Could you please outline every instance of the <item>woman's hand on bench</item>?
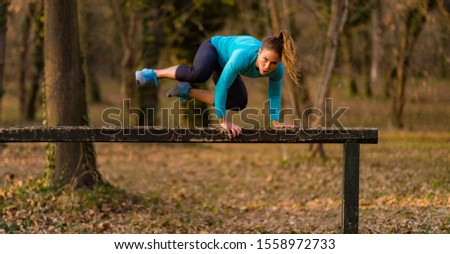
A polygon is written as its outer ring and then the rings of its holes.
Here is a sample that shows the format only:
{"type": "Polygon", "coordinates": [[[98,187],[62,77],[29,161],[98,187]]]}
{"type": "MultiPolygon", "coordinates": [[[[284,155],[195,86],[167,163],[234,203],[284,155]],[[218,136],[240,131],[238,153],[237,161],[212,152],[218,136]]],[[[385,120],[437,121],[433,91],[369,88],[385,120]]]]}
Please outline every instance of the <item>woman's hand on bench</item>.
{"type": "Polygon", "coordinates": [[[242,133],[242,129],[241,127],[230,122],[224,118],[218,118],[219,122],[221,128],[225,131],[229,138],[234,138],[238,136],[242,133]]]}

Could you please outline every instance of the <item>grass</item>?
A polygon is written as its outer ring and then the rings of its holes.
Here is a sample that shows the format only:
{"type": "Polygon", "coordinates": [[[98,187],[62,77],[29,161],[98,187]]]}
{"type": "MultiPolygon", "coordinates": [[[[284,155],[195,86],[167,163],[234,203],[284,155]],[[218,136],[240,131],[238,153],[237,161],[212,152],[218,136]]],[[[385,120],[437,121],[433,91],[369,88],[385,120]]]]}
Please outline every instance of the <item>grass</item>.
{"type": "MultiPolygon", "coordinates": [[[[95,143],[100,173],[109,184],[75,191],[50,189],[43,184],[45,144],[9,144],[0,151],[0,206],[2,210],[0,232],[9,233],[340,233],[342,160],[342,145],[326,145],[327,161],[310,157],[307,145],[178,144],[111,144],[95,143]]],[[[384,120],[389,114],[389,108],[383,106],[383,100],[379,98],[371,100],[341,96],[338,103],[350,106],[349,114],[343,120],[346,126],[368,126],[380,128],[379,145],[361,145],[360,206],[360,233],[450,233],[450,188],[449,153],[450,133],[446,124],[448,102],[442,99],[447,93],[434,91],[447,91],[448,87],[443,82],[437,87],[416,87],[421,95],[420,104],[407,104],[406,123],[412,127],[402,131],[393,130],[384,120]],[[413,109],[426,116],[430,121],[423,121],[413,109]]],[[[90,106],[91,116],[98,116],[104,107],[119,104],[120,98],[107,91],[107,103],[90,106]]],[[[11,123],[18,117],[8,112],[11,123]]]]}

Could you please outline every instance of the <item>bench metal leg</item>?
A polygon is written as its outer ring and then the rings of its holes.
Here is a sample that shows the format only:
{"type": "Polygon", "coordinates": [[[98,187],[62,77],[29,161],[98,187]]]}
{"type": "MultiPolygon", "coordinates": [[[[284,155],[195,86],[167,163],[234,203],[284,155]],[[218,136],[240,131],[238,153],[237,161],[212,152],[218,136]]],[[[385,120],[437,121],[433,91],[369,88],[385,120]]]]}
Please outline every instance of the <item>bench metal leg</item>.
{"type": "Polygon", "coordinates": [[[342,229],[342,233],[350,234],[354,234],[358,233],[359,202],[359,170],[360,148],[360,144],[356,143],[344,143],[344,149],[343,156],[344,160],[343,181],[342,211],[341,218],[342,220],[341,225],[342,229]]]}

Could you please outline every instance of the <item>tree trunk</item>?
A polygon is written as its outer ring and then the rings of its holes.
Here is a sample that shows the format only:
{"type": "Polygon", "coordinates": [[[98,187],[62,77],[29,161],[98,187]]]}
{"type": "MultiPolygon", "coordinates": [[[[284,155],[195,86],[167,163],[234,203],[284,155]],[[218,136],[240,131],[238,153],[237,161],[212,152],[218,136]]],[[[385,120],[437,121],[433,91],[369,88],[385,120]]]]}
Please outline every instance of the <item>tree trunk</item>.
{"type": "MultiPolygon", "coordinates": [[[[314,106],[309,95],[309,91],[307,87],[304,83],[303,73],[299,72],[297,77],[301,86],[296,85],[289,75],[285,75],[283,82],[283,89],[286,90],[283,94],[283,98],[282,102],[283,104],[282,108],[289,108],[293,109],[295,119],[300,119],[302,116],[302,110],[314,106]]],[[[296,40],[292,31],[291,15],[294,14],[287,11],[294,5],[295,1],[289,1],[285,0],[281,1],[277,1],[269,0],[267,4],[268,4],[270,12],[270,21],[271,34],[276,35],[280,32],[281,29],[288,29],[296,42],[296,40]]],[[[285,117],[282,115],[281,119],[285,117]]]]}
{"type": "MultiPolygon", "coordinates": [[[[394,124],[399,128],[403,128],[403,121],[402,117],[405,101],[404,94],[405,88],[406,76],[405,69],[407,69],[409,65],[409,56],[406,55],[406,51],[408,40],[408,34],[403,34],[400,40],[399,52],[399,56],[398,61],[396,68],[396,74],[394,82],[395,90],[393,96],[393,102],[394,124]]],[[[407,26],[406,29],[410,29],[407,26]]],[[[408,26],[408,24],[405,25],[408,26]]]]}
{"type": "MultiPolygon", "coordinates": [[[[279,18],[277,14],[278,13],[279,13],[276,2],[275,0],[269,0],[268,3],[269,11],[271,19],[272,34],[276,35],[280,30],[280,25],[279,18]]],[[[278,3],[280,2],[278,1],[277,1],[278,3]]],[[[286,18],[288,17],[283,17],[286,18]]]]}
{"type": "MultiPolygon", "coordinates": [[[[79,43],[77,17],[77,0],[45,0],[44,14],[45,20],[44,50],[45,54],[45,96],[47,125],[52,126],[80,126],[88,124],[84,77],[82,70],[81,56],[79,43]]],[[[47,179],[50,185],[57,187],[68,185],[74,188],[91,185],[102,182],[101,177],[96,167],[95,153],[92,143],[55,143],[49,145],[47,149],[47,179]]]]}
{"type": "Polygon", "coordinates": [[[449,28],[450,26],[450,0],[439,0],[437,1],[439,6],[440,11],[444,17],[446,21],[446,24],[449,28]]]}
{"type": "Polygon", "coordinates": [[[342,64],[345,69],[345,76],[348,78],[344,80],[349,83],[347,85],[348,87],[348,92],[349,96],[354,97],[358,96],[359,94],[357,85],[356,76],[358,76],[359,72],[355,66],[356,59],[354,55],[353,42],[354,39],[351,27],[345,27],[348,28],[344,30],[341,39],[344,42],[339,46],[341,52],[340,56],[337,60],[342,59],[342,64]]]}
{"type": "Polygon", "coordinates": [[[381,4],[379,0],[372,0],[373,4],[371,16],[371,27],[370,31],[371,41],[371,52],[370,75],[370,86],[372,87],[378,85],[380,73],[381,46],[380,44],[381,42],[380,38],[381,30],[380,19],[381,21],[381,4]]]}
{"type": "MultiPolygon", "coordinates": [[[[329,96],[330,82],[335,64],[337,47],[338,47],[339,36],[343,29],[347,18],[348,10],[348,0],[333,0],[331,7],[331,14],[327,34],[327,43],[323,63],[322,75],[316,108],[322,110],[323,113],[327,112],[325,109],[325,99],[329,96]]],[[[324,159],[325,155],[322,144],[316,144],[312,146],[312,155],[314,156],[318,155],[324,159]]],[[[313,126],[317,127],[325,127],[324,117],[320,117],[313,126]]]]}
{"type": "MultiPolygon", "coordinates": [[[[163,46],[163,33],[162,28],[159,24],[161,23],[159,9],[157,5],[153,3],[144,3],[144,6],[141,11],[143,16],[142,25],[143,34],[142,39],[142,66],[153,68],[157,66],[161,50],[163,46]]],[[[143,86],[138,88],[138,103],[140,108],[139,123],[140,125],[153,126],[156,124],[155,120],[157,116],[157,111],[156,111],[159,101],[158,99],[159,87],[151,86],[143,86]]]]}
{"type": "MultiPolygon", "coordinates": [[[[303,73],[299,70],[297,78],[299,81],[300,85],[296,85],[289,75],[285,75],[283,82],[283,87],[282,108],[293,109],[289,114],[293,113],[294,124],[303,126],[307,125],[308,115],[303,114],[309,112],[305,109],[311,108],[313,104],[310,97],[308,88],[304,81],[303,73]],[[299,123],[295,121],[300,119],[303,121],[299,123]]],[[[286,29],[291,32],[293,37],[295,36],[292,32],[291,13],[289,13],[290,7],[294,5],[295,1],[286,1],[288,0],[278,1],[268,0],[267,5],[269,7],[270,17],[270,21],[271,34],[276,35],[280,32],[281,29],[286,29]]],[[[288,155],[286,145],[282,144],[281,147],[283,160],[288,160],[288,155]]],[[[280,121],[287,121],[286,116],[283,111],[280,114],[280,121]]]]}
{"type": "Polygon", "coordinates": [[[0,0],[0,124],[1,124],[3,120],[2,113],[2,105],[4,90],[3,84],[4,78],[4,74],[6,43],[7,22],[8,6],[10,2],[11,1],[5,0],[0,0]]]}
{"type": "Polygon", "coordinates": [[[445,45],[450,44],[447,33],[450,28],[450,0],[438,0],[439,9],[445,21],[445,24],[440,24],[439,29],[438,37],[439,48],[437,52],[439,61],[439,75],[441,79],[446,79],[450,76],[448,72],[448,62],[446,50],[448,46],[445,45]]]}
{"type": "MultiPolygon", "coordinates": [[[[137,88],[135,82],[134,72],[136,71],[136,28],[136,0],[131,0],[129,10],[129,15],[124,14],[125,7],[120,6],[119,1],[111,0],[110,3],[113,10],[115,19],[118,26],[118,32],[120,37],[121,45],[123,50],[122,55],[120,77],[121,75],[121,88],[122,98],[129,99],[133,102],[135,98],[137,88]]],[[[125,125],[129,125],[134,123],[128,122],[130,112],[128,111],[129,107],[125,107],[124,118],[126,120],[125,125]]]]}
{"type": "Polygon", "coordinates": [[[20,56],[19,71],[19,108],[21,119],[26,119],[26,84],[27,70],[29,69],[29,65],[27,59],[29,42],[29,38],[31,23],[31,19],[29,13],[31,14],[31,11],[27,11],[29,6],[26,6],[25,8],[22,26],[22,39],[21,46],[19,51],[20,56]]]}
{"type": "Polygon", "coordinates": [[[79,10],[80,8],[79,15],[80,32],[81,36],[80,39],[82,54],[83,52],[83,68],[86,78],[86,88],[88,89],[91,101],[95,103],[101,103],[101,92],[99,84],[97,79],[93,71],[92,66],[94,59],[92,45],[91,40],[90,27],[96,24],[93,18],[93,14],[88,9],[86,5],[90,5],[88,1],[80,1],[79,10]]]}
{"type": "Polygon", "coordinates": [[[44,30],[43,2],[39,1],[38,3],[30,3],[29,6],[31,14],[34,19],[33,25],[34,39],[34,46],[33,59],[34,71],[31,77],[31,86],[27,103],[26,118],[28,120],[34,120],[36,112],[36,100],[38,96],[39,90],[44,69],[44,52],[43,48],[44,40],[43,36],[44,30]]]}
{"type": "Polygon", "coordinates": [[[372,92],[371,71],[372,65],[370,49],[371,49],[371,44],[370,33],[367,31],[363,31],[362,34],[364,46],[363,47],[363,59],[361,69],[362,75],[364,78],[364,92],[366,97],[371,98],[373,94],[372,92]]]}
{"type": "Polygon", "coordinates": [[[426,2],[425,9],[422,9],[417,3],[413,3],[412,6],[408,6],[407,8],[399,45],[398,50],[398,59],[396,69],[395,77],[393,81],[394,89],[392,96],[392,101],[394,117],[394,125],[399,128],[404,128],[403,117],[403,113],[406,101],[405,96],[407,73],[414,45],[426,20],[426,14],[434,3],[434,1],[430,1],[426,2]]]}

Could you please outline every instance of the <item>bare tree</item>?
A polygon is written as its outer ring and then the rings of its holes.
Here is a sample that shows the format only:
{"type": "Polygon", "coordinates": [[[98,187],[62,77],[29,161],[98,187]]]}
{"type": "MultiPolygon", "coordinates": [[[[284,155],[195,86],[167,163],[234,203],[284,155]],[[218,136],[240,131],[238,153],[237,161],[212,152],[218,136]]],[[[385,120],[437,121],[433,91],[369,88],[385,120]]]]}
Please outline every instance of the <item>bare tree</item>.
{"type": "Polygon", "coordinates": [[[36,99],[38,96],[44,66],[43,59],[43,5],[42,0],[32,1],[21,6],[23,15],[21,35],[22,33],[21,43],[19,51],[20,56],[18,72],[19,80],[19,110],[21,115],[21,119],[26,120],[34,120],[36,109],[36,99]],[[26,84],[29,79],[26,78],[31,78],[31,86],[29,90],[26,84]],[[29,51],[33,51],[30,59],[29,57],[29,51]]]}
{"type": "MultiPolygon", "coordinates": [[[[154,1],[150,2],[143,2],[140,12],[142,15],[142,66],[152,67],[153,66],[157,66],[161,51],[156,49],[162,49],[164,46],[164,35],[162,27],[163,16],[157,2],[154,1]]],[[[156,109],[159,103],[158,95],[159,87],[151,86],[142,86],[138,88],[138,103],[141,110],[139,113],[139,124],[141,125],[154,126],[157,113],[156,109]]]]}
{"type": "MultiPolygon", "coordinates": [[[[301,69],[298,65],[298,79],[300,84],[298,85],[293,81],[289,75],[286,75],[283,81],[283,87],[285,90],[283,98],[283,108],[291,108],[295,112],[293,112],[295,119],[300,119],[302,110],[314,106],[310,98],[308,88],[303,82],[303,73],[301,73],[301,69]]],[[[298,7],[297,2],[287,0],[279,1],[269,0],[267,4],[269,6],[271,34],[275,35],[280,32],[281,29],[285,29],[290,30],[295,42],[301,39],[297,36],[296,38],[294,29],[296,29],[292,21],[292,17],[298,7]]]]}
{"type": "Polygon", "coordinates": [[[371,88],[379,82],[380,71],[381,49],[380,37],[381,31],[380,18],[381,20],[381,4],[379,0],[372,0],[373,6],[372,5],[371,22],[371,27],[370,31],[371,37],[371,61],[370,74],[370,78],[371,88]]]}
{"type": "MultiPolygon", "coordinates": [[[[316,107],[326,113],[325,106],[326,108],[325,99],[329,97],[330,82],[335,64],[337,47],[338,47],[339,37],[344,27],[347,18],[348,10],[348,0],[333,0],[331,4],[331,14],[327,34],[327,44],[323,61],[323,65],[321,73],[321,80],[316,107]]],[[[317,144],[312,146],[312,152],[313,156],[318,155],[321,157],[325,157],[325,153],[322,144],[317,144]]],[[[316,121],[315,126],[323,125],[325,123],[323,116],[316,121]]]]}
{"type": "Polygon", "coordinates": [[[31,14],[29,10],[28,5],[25,5],[23,11],[22,32],[22,38],[20,50],[19,79],[19,111],[21,115],[21,119],[25,119],[26,115],[26,81],[28,61],[27,57],[28,53],[29,45],[29,39],[31,23],[31,14]]]}
{"type": "Polygon", "coordinates": [[[36,108],[37,102],[36,102],[39,93],[43,77],[44,65],[44,36],[43,38],[44,31],[44,27],[43,0],[38,1],[29,3],[30,12],[33,20],[32,28],[34,36],[33,41],[33,45],[32,64],[34,68],[31,77],[31,86],[28,95],[26,111],[26,120],[34,120],[36,115],[37,107],[36,108]]]}
{"type": "Polygon", "coordinates": [[[448,27],[450,27],[450,0],[438,0],[439,8],[444,17],[445,17],[446,21],[448,27]]]}
{"type": "MultiPolygon", "coordinates": [[[[133,100],[135,99],[137,90],[134,79],[134,71],[136,70],[138,57],[137,54],[137,6],[136,0],[131,0],[127,8],[121,5],[121,1],[111,0],[110,3],[116,21],[122,49],[121,72],[121,87],[122,97],[133,100]]],[[[129,116],[129,112],[122,112],[125,116],[129,116]]],[[[127,111],[129,107],[125,107],[125,111],[127,111]]],[[[123,117],[128,121],[129,117],[123,117]]]]}
{"type": "Polygon", "coordinates": [[[414,45],[426,21],[427,15],[429,11],[434,5],[436,1],[430,0],[424,0],[420,1],[410,2],[406,3],[406,7],[403,18],[401,28],[401,34],[397,51],[398,51],[397,62],[395,68],[392,72],[394,76],[392,83],[392,99],[394,124],[399,128],[403,128],[404,125],[403,120],[403,113],[406,101],[405,98],[405,93],[407,76],[407,72],[409,67],[411,56],[413,52],[414,45]]]}
{"type": "Polygon", "coordinates": [[[353,0],[349,4],[348,16],[345,27],[343,30],[341,38],[341,42],[338,48],[342,53],[337,56],[337,64],[345,68],[345,80],[348,80],[348,90],[350,96],[357,96],[363,94],[363,86],[365,95],[368,97],[372,97],[372,89],[370,80],[371,50],[370,51],[371,44],[370,31],[371,15],[369,15],[374,4],[373,1],[357,0],[353,0]],[[363,85],[357,85],[362,82],[363,85]]]}
{"type": "Polygon", "coordinates": [[[443,22],[439,22],[440,24],[439,29],[439,33],[437,34],[439,43],[437,52],[439,56],[438,55],[439,63],[439,74],[441,78],[446,78],[450,77],[450,75],[448,72],[448,64],[450,63],[450,59],[448,57],[448,46],[447,46],[450,42],[449,38],[450,30],[450,0],[438,0],[439,8],[441,14],[443,22]]]}
{"type": "MultiPolygon", "coordinates": [[[[62,1],[58,0],[45,0],[44,4],[45,26],[44,42],[45,54],[45,92],[47,124],[51,126],[79,126],[88,124],[84,77],[82,70],[82,66],[78,32],[77,15],[77,0],[62,1]]],[[[47,179],[51,185],[58,187],[68,185],[75,187],[88,186],[102,182],[100,175],[96,167],[95,153],[92,143],[58,143],[49,145],[47,149],[47,179]]]]}
{"type": "MultiPolygon", "coordinates": [[[[302,116],[302,111],[313,106],[313,104],[310,98],[308,88],[304,83],[302,74],[298,65],[297,67],[297,77],[300,84],[296,84],[289,75],[285,75],[283,82],[283,87],[282,108],[289,109],[293,111],[288,113],[293,116],[294,119],[300,119],[302,116]]],[[[300,38],[295,36],[297,27],[292,23],[293,19],[292,18],[299,6],[296,1],[285,0],[279,1],[269,0],[265,3],[268,7],[269,24],[271,25],[268,26],[271,30],[270,34],[277,35],[281,29],[286,29],[290,31],[295,41],[299,40],[300,38]]],[[[288,160],[287,145],[281,145],[283,160],[288,160]]],[[[282,111],[280,117],[285,120],[286,116],[287,111],[282,111]]]]}
{"type": "Polygon", "coordinates": [[[92,66],[94,58],[93,45],[90,30],[91,26],[95,25],[94,15],[88,7],[89,5],[89,1],[79,1],[79,13],[80,35],[81,33],[80,39],[81,47],[83,55],[83,67],[86,79],[86,86],[89,92],[90,97],[92,102],[98,103],[102,101],[101,96],[101,92],[100,87],[92,66]]]}
{"type": "Polygon", "coordinates": [[[5,58],[6,40],[7,24],[7,20],[8,8],[10,1],[6,0],[0,0],[0,124],[2,121],[2,102],[4,91],[3,84],[4,74],[5,58]]]}

